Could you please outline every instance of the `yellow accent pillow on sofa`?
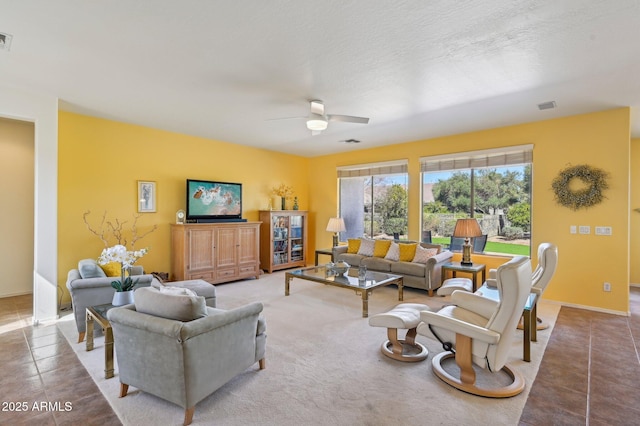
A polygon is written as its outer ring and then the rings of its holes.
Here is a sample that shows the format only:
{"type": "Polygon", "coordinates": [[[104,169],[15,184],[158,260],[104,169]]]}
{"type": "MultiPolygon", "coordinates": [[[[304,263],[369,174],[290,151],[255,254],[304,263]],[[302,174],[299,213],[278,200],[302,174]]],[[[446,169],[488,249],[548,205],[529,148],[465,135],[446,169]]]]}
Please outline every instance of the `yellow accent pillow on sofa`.
{"type": "Polygon", "coordinates": [[[100,265],[107,277],[120,277],[121,275],[121,264],[118,262],[111,262],[109,263],[104,265],[100,265]]]}
{"type": "Polygon", "coordinates": [[[377,257],[384,258],[386,255],[388,251],[392,241],[390,240],[375,240],[373,257],[377,257]]]}
{"type": "Polygon", "coordinates": [[[360,247],[361,240],[359,239],[348,239],[348,244],[347,253],[356,254],[357,254],[360,247]]]}
{"type": "Polygon", "coordinates": [[[409,244],[405,243],[400,243],[402,244],[399,244],[400,251],[400,255],[399,260],[401,261],[410,262],[414,259],[417,245],[417,243],[413,243],[409,244]]]}

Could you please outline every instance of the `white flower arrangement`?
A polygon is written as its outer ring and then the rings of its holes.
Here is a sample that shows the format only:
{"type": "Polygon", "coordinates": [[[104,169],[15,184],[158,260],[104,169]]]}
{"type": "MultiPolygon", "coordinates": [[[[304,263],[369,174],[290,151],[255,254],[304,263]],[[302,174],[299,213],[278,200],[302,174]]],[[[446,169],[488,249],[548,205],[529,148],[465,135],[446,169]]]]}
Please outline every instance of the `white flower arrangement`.
{"type": "Polygon", "coordinates": [[[130,276],[125,277],[125,272],[130,270],[130,269],[138,259],[144,256],[148,252],[148,248],[144,248],[139,250],[129,250],[124,246],[119,244],[112,247],[104,248],[97,262],[101,265],[105,265],[112,262],[118,262],[121,266],[121,281],[112,281],[111,285],[119,292],[132,290],[136,283],[130,276]]]}

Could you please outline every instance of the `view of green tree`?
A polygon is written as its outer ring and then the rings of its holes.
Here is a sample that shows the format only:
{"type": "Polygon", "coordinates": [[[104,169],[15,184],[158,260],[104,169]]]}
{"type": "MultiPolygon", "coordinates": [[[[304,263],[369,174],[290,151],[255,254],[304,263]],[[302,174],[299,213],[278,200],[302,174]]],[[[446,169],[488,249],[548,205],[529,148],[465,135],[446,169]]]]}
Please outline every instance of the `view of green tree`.
{"type": "Polygon", "coordinates": [[[521,228],[526,232],[530,231],[530,205],[527,201],[511,205],[507,211],[507,217],[511,224],[513,226],[521,228]]]}
{"type": "Polygon", "coordinates": [[[381,214],[383,230],[387,233],[405,233],[407,226],[407,206],[408,198],[407,193],[403,186],[398,184],[392,184],[387,190],[385,196],[381,197],[376,204],[376,211],[381,214]]]}
{"type": "Polygon", "coordinates": [[[439,202],[446,206],[448,212],[468,212],[470,208],[470,177],[469,172],[464,172],[454,172],[449,179],[439,181],[433,185],[433,190],[434,201],[439,202]]]}

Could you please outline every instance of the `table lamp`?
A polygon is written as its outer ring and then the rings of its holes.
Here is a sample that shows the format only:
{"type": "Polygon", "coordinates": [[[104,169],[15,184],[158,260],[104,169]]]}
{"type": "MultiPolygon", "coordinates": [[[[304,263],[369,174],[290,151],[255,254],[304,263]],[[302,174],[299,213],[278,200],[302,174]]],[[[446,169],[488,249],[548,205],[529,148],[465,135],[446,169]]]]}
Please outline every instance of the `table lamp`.
{"type": "Polygon", "coordinates": [[[345,224],[343,219],[339,217],[335,218],[330,218],[327,226],[326,231],[330,232],[334,232],[333,241],[333,245],[334,247],[338,246],[338,232],[345,232],[346,230],[345,224]]]}
{"type": "Polygon", "coordinates": [[[467,219],[458,219],[455,226],[453,234],[454,237],[465,238],[462,253],[461,265],[466,266],[472,266],[471,257],[471,249],[470,238],[481,236],[482,232],[477,220],[473,218],[469,218],[467,219]]]}

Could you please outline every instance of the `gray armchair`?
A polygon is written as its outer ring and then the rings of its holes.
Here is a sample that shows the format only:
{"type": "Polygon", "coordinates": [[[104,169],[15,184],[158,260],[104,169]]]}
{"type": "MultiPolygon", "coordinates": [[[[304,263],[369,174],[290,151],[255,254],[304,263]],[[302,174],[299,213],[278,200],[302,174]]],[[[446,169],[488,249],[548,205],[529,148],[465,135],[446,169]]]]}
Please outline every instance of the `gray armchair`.
{"type": "Polygon", "coordinates": [[[107,313],[113,329],[119,377],[121,382],[120,397],[126,396],[130,385],[185,408],[184,424],[189,425],[192,420],[196,404],[211,394],[235,376],[258,362],[260,369],[265,368],[266,326],[264,319],[259,317],[264,305],[256,302],[231,310],[224,310],[207,307],[202,296],[167,295],[152,287],[138,289],[135,293],[135,304],[112,309],[107,313]]]}
{"type": "MultiPolygon", "coordinates": [[[[78,342],[83,342],[86,330],[86,307],[112,303],[115,288],[111,287],[111,282],[118,279],[118,277],[108,277],[94,259],[84,259],[79,262],[78,269],[72,269],[68,273],[66,285],[71,297],[73,311],[76,324],[79,335],[78,342]]],[[[149,286],[156,279],[151,275],[145,275],[142,266],[133,266],[131,270],[131,275],[136,277],[137,283],[135,288],[149,286]]]]}

